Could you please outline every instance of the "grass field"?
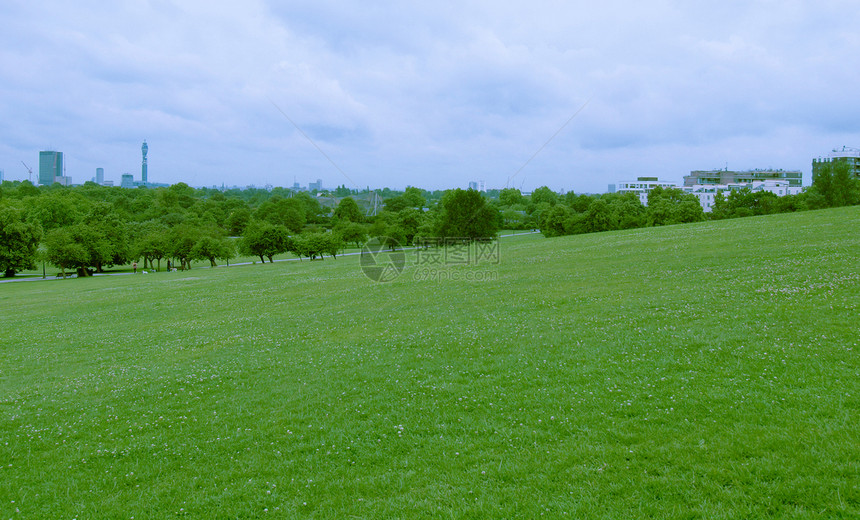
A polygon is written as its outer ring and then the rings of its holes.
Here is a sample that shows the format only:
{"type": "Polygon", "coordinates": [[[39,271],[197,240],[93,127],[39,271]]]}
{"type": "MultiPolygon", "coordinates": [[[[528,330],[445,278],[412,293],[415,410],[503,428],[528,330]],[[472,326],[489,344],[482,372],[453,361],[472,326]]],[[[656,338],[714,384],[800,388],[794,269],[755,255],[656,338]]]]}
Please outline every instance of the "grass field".
{"type": "Polygon", "coordinates": [[[430,274],[411,264],[393,283],[373,283],[362,274],[357,257],[130,276],[0,284],[0,518],[563,518],[857,518],[860,514],[860,369],[858,329],[860,291],[860,208],[852,208],[547,239],[533,234],[502,239],[499,263],[446,267],[430,274]]]}

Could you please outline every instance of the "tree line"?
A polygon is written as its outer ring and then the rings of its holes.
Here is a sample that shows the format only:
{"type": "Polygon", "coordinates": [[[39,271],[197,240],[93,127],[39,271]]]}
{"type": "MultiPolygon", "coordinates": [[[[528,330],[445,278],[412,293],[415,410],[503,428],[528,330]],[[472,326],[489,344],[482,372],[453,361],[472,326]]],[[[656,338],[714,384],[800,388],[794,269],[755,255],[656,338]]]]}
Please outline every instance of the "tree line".
{"type": "Polygon", "coordinates": [[[371,237],[385,237],[391,247],[410,244],[421,236],[495,237],[497,219],[482,195],[474,191],[429,192],[412,187],[400,192],[379,190],[387,196],[378,215],[367,217],[369,200],[355,201],[362,194],[340,187],[335,191],[344,197],[320,197],[283,188],[236,190],[195,189],[181,182],[169,187],[128,189],[102,186],[90,182],[80,186],[35,186],[28,181],[4,182],[0,187],[0,268],[7,277],[23,271],[36,269],[37,262],[45,261],[58,268],[63,276],[70,271],[82,276],[139,261],[144,269],[190,268],[192,261],[206,260],[213,266],[241,255],[272,261],[275,255],[286,253],[313,260],[328,255],[335,257],[349,244],[358,247],[371,237]]]}
{"type": "Polygon", "coordinates": [[[713,211],[705,214],[695,196],[678,189],[656,188],[649,193],[646,207],[635,194],[558,194],[544,185],[528,196],[513,187],[485,192],[458,189],[432,192],[412,187],[400,192],[386,188],[377,192],[384,199],[381,209],[372,217],[369,193],[338,187],[332,198],[280,188],[266,190],[255,188],[225,190],[193,188],[181,182],[169,187],[130,189],[100,186],[90,182],[80,186],[35,186],[27,181],[4,181],[0,187],[0,268],[7,277],[36,267],[36,261],[45,261],[60,269],[63,276],[68,270],[81,276],[140,260],[144,268],[159,269],[169,261],[172,267],[188,269],[193,261],[208,261],[212,267],[239,255],[273,261],[274,256],[287,253],[310,260],[339,254],[347,245],[359,246],[370,238],[379,237],[391,248],[419,243],[423,238],[456,237],[471,240],[495,237],[499,229],[539,229],[546,237],[731,218],[860,204],[860,180],[853,178],[847,163],[836,161],[821,165],[812,187],[799,194],[780,197],[767,192],[752,192],[747,189],[716,195],[713,211]]]}

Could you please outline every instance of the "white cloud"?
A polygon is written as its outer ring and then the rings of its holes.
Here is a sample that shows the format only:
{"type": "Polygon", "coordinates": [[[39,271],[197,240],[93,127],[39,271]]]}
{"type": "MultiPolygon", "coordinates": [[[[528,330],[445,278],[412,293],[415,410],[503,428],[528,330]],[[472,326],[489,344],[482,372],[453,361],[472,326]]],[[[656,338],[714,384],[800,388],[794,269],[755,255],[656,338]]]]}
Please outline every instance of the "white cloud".
{"type": "Polygon", "coordinates": [[[526,190],[543,184],[581,191],[600,191],[619,178],[647,174],[677,180],[689,170],[729,163],[738,168],[775,167],[808,169],[811,158],[841,144],[860,145],[856,124],[860,109],[856,94],[860,72],[852,65],[860,45],[855,29],[860,18],[850,2],[772,1],[697,3],[664,0],[639,4],[612,0],[601,3],[547,1],[535,3],[474,1],[457,3],[244,2],[240,4],[196,1],[38,2],[9,1],[0,7],[9,28],[0,35],[0,117],[15,124],[0,128],[0,167],[13,179],[16,165],[49,145],[65,151],[75,181],[87,180],[100,165],[112,176],[139,170],[139,142],[148,139],[151,178],[163,182],[288,184],[322,178],[327,185],[350,184],[283,116],[273,102],[359,185],[453,187],[481,177],[491,186],[503,184],[589,98],[589,104],[517,177],[526,190]]]}

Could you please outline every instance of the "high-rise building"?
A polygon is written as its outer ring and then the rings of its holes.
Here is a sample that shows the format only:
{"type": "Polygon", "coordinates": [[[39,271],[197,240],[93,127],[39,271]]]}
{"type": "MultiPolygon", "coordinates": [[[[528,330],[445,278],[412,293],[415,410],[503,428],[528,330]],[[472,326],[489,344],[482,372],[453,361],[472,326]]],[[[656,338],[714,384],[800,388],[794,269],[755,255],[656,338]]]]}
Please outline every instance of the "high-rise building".
{"type": "Polygon", "coordinates": [[[104,168],[96,168],[96,178],[95,182],[99,185],[103,185],[104,183],[104,168]]]}
{"type": "Polygon", "coordinates": [[[55,151],[40,151],[39,158],[39,173],[38,184],[51,186],[55,182],[57,177],[62,177],[64,169],[63,166],[63,153],[55,151]]]}
{"type": "Polygon", "coordinates": [[[790,187],[802,187],[802,172],[798,170],[765,169],[760,170],[731,171],[727,169],[725,170],[704,170],[691,171],[690,175],[684,176],[684,186],[715,185],[723,185],[752,183],[757,181],[780,180],[788,181],[790,187]]]}
{"type": "Polygon", "coordinates": [[[121,175],[121,188],[135,188],[135,183],[133,179],[133,174],[126,173],[121,175]]]}
{"type": "Polygon", "coordinates": [[[812,168],[812,181],[814,182],[820,167],[824,164],[832,162],[845,162],[849,164],[850,171],[854,178],[860,179],[860,149],[844,146],[839,149],[833,149],[827,158],[821,158],[813,159],[812,168]]]}
{"type": "Polygon", "coordinates": [[[143,185],[147,185],[147,160],[148,146],[145,139],[141,147],[142,155],[142,170],[141,181],[143,185]]]}
{"type": "Polygon", "coordinates": [[[323,189],[322,185],[322,181],[321,179],[317,179],[317,180],[318,181],[309,183],[308,187],[309,191],[322,191],[323,189]]]}
{"type": "Polygon", "coordinates": [[[483,180],[478,180],[480,181],[470,181],[468,184],[469,189],[473,189],[480,192],[484,192],[485,190],[485,184],[483,180]]]}
{"type": "Polygon", "coordinates": [[[4,174],[3,170],[0,170],[0,182],[1,184],[4,180],[4,174]]]}

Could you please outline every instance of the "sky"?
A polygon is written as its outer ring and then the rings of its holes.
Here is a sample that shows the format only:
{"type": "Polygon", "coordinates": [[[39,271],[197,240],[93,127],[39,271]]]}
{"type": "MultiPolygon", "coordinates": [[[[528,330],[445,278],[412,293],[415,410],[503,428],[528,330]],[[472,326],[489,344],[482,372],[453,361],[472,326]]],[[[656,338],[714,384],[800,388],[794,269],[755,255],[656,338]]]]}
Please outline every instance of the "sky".
{"type": "Polygon", "coordinates": [[[805,184],[811,183],[811,160],[842,146],[860,147],[860,10],[854,0],[643,1],[403,1],[131,0],[3,0],[0,7],[0,167],[8,181],[29,178],[24,162],[38,175],[39,150],[63,151],[67,173],[76,184],[92,179],[98,166],[118,185],[123,172],[140,179],[142,141],[147,140],[149,181],[197,186],[302,185],[321,179],[325,188],[467,188],[469,181],[484,181],[486,187],[603,193],[609,184],[646,175],[680,183],[691,170],[727,168],[734,170],[777,168],[803,171],[805,184]]]}

